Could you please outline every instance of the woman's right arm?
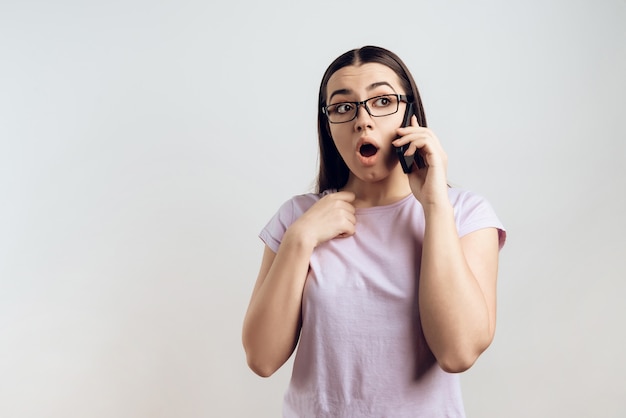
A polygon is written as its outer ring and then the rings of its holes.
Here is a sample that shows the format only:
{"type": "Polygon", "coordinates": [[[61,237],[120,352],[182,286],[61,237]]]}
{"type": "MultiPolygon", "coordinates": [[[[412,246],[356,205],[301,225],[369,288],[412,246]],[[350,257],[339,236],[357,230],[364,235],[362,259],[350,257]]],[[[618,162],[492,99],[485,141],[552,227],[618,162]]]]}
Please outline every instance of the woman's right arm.
{"type": "Polygon", "coordinates": [[[315,247],[321,243],[339,236],[348,236],[354,233],[355,223],[354,208],[350,202],[354,199],[354,194],[347,192],[340,192],[325,196],[314,205],[289,227],[284,235],[277,253],[266,246],[257,279],[244,321],[242,339],[249,367],[260,376],[268,377],[281,367],[293,353],[299,337],[301,322],[302,293],[308,272],[310,257],[315,247]]]}

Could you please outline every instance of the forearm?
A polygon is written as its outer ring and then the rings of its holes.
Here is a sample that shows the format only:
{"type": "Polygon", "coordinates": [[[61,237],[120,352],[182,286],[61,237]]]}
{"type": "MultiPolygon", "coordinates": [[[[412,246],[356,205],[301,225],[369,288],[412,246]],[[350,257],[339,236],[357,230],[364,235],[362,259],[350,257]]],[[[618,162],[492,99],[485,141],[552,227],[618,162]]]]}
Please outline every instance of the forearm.
{"type": "Polygon", "coordinates": [[[244,321],[243,334],[243,342],[249,365],[259,375],[268,376],[275,372],[289,357],[295,348],[300,330],[300,322],[302,293],[308,270],[312,246],[292,234],[286,234],[267,274],[259,287],[255,289],[244,321]]]}
{"type": "Polygon", "coordinates": [[[452,206],[447,201],[425,207],[426,226],[423,245],[419,289],[419,304],[423,331],[430,348],[441,366],[448,371],[463,371],[471,366],[478,356],[490,344],[493,334],[488,306],[483,292],[466,259],[456,228],[452,206]]]}

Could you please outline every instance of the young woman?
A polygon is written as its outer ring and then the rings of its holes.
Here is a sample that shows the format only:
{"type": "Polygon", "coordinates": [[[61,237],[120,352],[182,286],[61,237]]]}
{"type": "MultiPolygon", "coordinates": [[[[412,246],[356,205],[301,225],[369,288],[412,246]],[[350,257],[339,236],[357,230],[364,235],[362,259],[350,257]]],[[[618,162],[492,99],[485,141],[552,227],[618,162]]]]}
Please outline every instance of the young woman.
{"type": "Polygon", "coordinates": [[[436,135],[428,129],[418,89],[405,64],[393,52],[370,45],[341,55],[328,67],[320,86],[318,119],[320,162],[317,193],[299,195],[285,202],[259,235],[266,245],[262,261],[243,326],[243,343],[250,368],[261,376],[271,376],[297,350],[291,381],[284,398],[284,417],[464,417],[458,374],[468,369],[492,341],[495,329],[498,254],[505,241],[505,231],[488,202],[479,195],[447,186],[447,157],[436,135]],[[405,156],[416,158],[405,174],[395,148],[406,146],[405,156]],[[410,125],[400,128],[408,108],[410,125]]]}

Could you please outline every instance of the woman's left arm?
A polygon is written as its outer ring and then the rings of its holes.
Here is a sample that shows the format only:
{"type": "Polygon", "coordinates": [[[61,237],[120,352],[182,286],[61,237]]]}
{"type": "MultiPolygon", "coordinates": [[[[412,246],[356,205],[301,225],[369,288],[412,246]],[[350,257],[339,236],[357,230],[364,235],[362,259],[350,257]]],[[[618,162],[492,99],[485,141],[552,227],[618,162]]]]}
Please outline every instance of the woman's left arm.
{"type": "Polygon", "coordinates": [[[477,358],[490,344],[494,337],[496,322],[496,286],[499,246],[497,229],[493,228],[480,229],[459,239],[454,219],[452,205],[445,209],[430,208],[431,212],[427,217],[426,230],[423,245],[419,289],[419,303],[422,327],[427,343],[441,367],[448,372],[463,372],[473,365],[477,358]]]}
{"type": "Polygon", "coordinates": [[[461,372],[467,370],[490,344],[494,337],[496,318],[496,284],[498,265],[499,243],[497,228],[479,229],[460,238],[456,226],[453,207],[449,199],[447,181],[447,156],[435,134],[430,129],[418,126],[417,121],[413,116],[411,126],[398,129],[398,134],[402,136],[394,142],[395,146],[410,144],[406,154],[420,152],[426,163],[426,167],[414,170],[408,175],[412,191],[423,207],[425,219],[425,232],[422,248],[419,289],[419,305],[422,327],[427,343],[441,367],[448,372],[461,372]]]}

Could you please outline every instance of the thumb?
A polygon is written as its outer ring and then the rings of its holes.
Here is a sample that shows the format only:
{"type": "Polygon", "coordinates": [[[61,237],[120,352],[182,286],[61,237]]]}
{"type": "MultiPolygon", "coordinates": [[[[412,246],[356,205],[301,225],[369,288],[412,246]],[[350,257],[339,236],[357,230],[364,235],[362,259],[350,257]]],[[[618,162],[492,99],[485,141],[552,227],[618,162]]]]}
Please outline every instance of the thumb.
{"type": "Polygon", "coordinates": [[[347,202],[351,202],[355,200],[356,196],[355,193],[347,191],[340,191],[336,193],[337,198],[338,198],[347,202]]]}

